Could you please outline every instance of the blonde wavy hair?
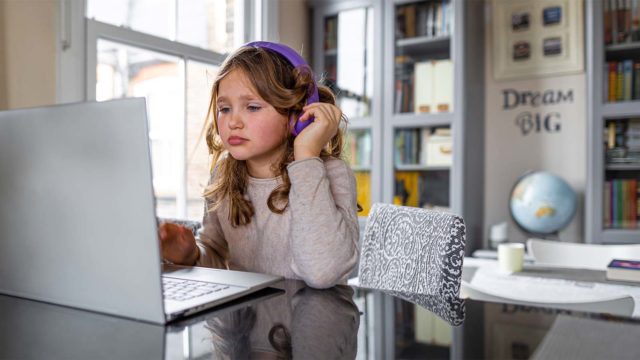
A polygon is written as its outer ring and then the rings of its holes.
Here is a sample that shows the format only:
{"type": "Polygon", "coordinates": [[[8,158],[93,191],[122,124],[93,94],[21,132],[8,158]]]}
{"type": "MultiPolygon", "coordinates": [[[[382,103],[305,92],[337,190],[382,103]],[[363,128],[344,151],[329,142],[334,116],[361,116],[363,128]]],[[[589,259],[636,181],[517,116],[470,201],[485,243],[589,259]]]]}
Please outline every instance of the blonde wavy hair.
{"type": "MultiPolygon", "coordinates": [[[[335,104],[335,97],[328,87],[314,83],[313,75],[310,69],[294,68],[288,60],[274,51],[252,46],[244,46],[228,56],[221,66],[213,85],[211,100],[209,106],[205,131],[206,140],[212,160],[211,169],[217,173],[212,182],[205,190],[204,194],[209,212],[217,209],[225,199],[229,200],[229,219],[233,227],[249,224],[254,213],[253,203],[244,196],[247,190],[249,172],[245,161],[234,159],[224,148],[217,125],[217,100],[221,80],[233,71],[241,71],[248,79],[259,96],[275,108],[277,112],[290,118],[298,116],[306,104],[310,87],[317,85],[320,102],[335,104]]],[[[291,186],[287,171],[287,165],[294,161],[293,145],[295,139],[288,130],[288,135],[282,142],[287,144],[279,162],[271,165],[274,173],[282,178],[282,183],[273,190],[268,198],[267,205],[272,212],[282,214],[288,206],[288,198],[291,186]]],[[[320,156],[323,160],[329,157],[341,158],[344,133],[346,130],[346,119],[342,115],[341,124],[337,133],[322,150],[320,156]]]]}

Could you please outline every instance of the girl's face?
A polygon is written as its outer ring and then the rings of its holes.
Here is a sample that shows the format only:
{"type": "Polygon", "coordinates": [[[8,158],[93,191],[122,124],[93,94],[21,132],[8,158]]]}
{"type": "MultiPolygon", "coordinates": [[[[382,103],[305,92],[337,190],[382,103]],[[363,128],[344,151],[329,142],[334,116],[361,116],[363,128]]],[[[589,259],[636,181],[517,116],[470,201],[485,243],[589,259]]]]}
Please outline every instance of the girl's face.
{"type": "Polygon", "coordinates": [[[218,89],[217,108],[218,115],[217,120],[217,127],[225,148],[236,160],[246,160],[251,174],[252,169],[263,168],[268,168],[279,160],[285,150],[286,138],[288,133],[287,124],[287,116],[277,112],[275,108],[260,97],[256,92],[248,79],[241,70],[233,70],[220,81],[218,89]]]}

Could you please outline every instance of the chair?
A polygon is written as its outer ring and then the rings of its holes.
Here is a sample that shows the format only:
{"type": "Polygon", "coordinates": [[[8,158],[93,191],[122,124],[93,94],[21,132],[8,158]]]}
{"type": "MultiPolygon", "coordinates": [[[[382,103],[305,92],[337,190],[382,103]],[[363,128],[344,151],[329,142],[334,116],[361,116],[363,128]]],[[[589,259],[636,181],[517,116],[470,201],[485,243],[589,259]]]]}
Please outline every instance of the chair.
{"type": "Polygon", "coordinates": [[[419,208],[397,206],[388,204],[374,204],[369,215],[362,244],[359,268],[359,286],[381,290],[420,304],[453,325],[460,325],[464,318],[464,304],[459,296],[465,245],[466,229],[462,218],[454,214],[419,208]]]}
{"type": "Polygon", "coordinates": [[[606,245],[574,243],[566,243],[537,239],[529,239],[527,242],[527,251],[534,257],[537,264],[575,268],[579,268],[597,270],[606,270],[607,266],[611,260],[615,258],[619,259],[636,260],[640,259],[640,245],[606,245]]]}

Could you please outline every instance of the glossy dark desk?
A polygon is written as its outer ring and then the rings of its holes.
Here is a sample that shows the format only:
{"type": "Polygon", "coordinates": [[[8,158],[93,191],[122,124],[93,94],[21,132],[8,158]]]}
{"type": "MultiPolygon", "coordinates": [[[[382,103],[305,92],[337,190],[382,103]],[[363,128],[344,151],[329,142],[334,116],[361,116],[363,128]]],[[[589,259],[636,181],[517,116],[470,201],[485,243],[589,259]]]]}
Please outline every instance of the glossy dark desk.
{"type": "Polygon", "coordinates": [[[163,327],[146,323],[6,296],[0,296],[0,359],[288,359],[355,359],[420,358],[465,358],[526,357],[531,355],[558,314],[594,319],[605,319],[640,327],[638,322],[604,315],[466,300],[467,313],[464,325],[454,328],[451,346],[439,347],[416,342],[416,308],[400,299],[374,291],[367,291],[341,286],[326,290],[314,290],[297,281],[286,281],[278,284],[279,290],[269,289],[204,313],[163,327]]]}

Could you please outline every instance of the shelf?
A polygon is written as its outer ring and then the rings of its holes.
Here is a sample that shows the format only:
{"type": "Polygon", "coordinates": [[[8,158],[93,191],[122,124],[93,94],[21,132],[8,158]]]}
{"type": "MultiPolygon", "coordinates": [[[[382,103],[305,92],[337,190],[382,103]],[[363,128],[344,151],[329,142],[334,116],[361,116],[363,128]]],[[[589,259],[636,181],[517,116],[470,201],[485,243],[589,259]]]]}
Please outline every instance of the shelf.
{"type": "Polygon", "coordinates": [[[640,42],[629,42],[631,43],[627,43],[608,45],[604,49],[608,52],[612,52],[640,50],[640,42]]]}
{"type": "Polygon", "coordinates": [[[324,55],[327,56],[337,56],[337,49],[333,48],[335,49],[331,49],[325,50],[324,55]]]}
{"type": "Polygon", "coordinates": [[[602,116],[606,118],[629,117],[636,117],[640,116],[640,100],[635,100],[633,101],[615,102],[609,103],[605,103],[602,107],[602,116]]]}
{"type": "Polygon", "coordinates": [[[357,166],[351,166],[352,171],[357,172],[370,172],[371,170],[371,166],[359,166],[355,165],[357,166]]]}
{"type": "Polygon", "coordinates": [[[419,164],[403,164],[401,165],[395,165],[395,170],[398,171],[446,171],[450,170],[450,166],[430,166],[419,164]]]}
{"type": "Polygon", "coordinates": [[[607,61],[620,61],[628,59],[637,58],[640,54],[640,42],[635,42],[633,43],[627,43],[611,45],[605,47],[605,57],[607,61]]]}
{"type": "Polygon", "coordinates": [[[640,237],[640,229],[603,229],[602,232],[603,234],[602,243],[611,244],[637,244],[640,237]]]}
{"type": "Polygon", "coordinates": [[[363,130],[370,129],[372,125],[372,121],[371,117],[356,117],[352,118],[348,118],[348,130],[363,130]]]}
{"type": "Polygon", "coordinates": [[[640,171],[640,163],[621,163],[617,164],[606,164],[606,170],[619,171],[640,171]]]}
{"type": "Polygon", "coordinates": [[[446,36],[430,37],[429,36],[415,37],[396,40],[397,52],[399,54],[410,55],[439,54],[449,53],[450,47],[450,36],[446,36]]]}
{"type": "Polygon", "coordinates": [[[391,124],[395,127],[422,127],[445,126],[451,126],[454,119],[453,113],[436,113],[430,114],[402,113],[400,114],[395,114],[391,119],[391,124]]]}

